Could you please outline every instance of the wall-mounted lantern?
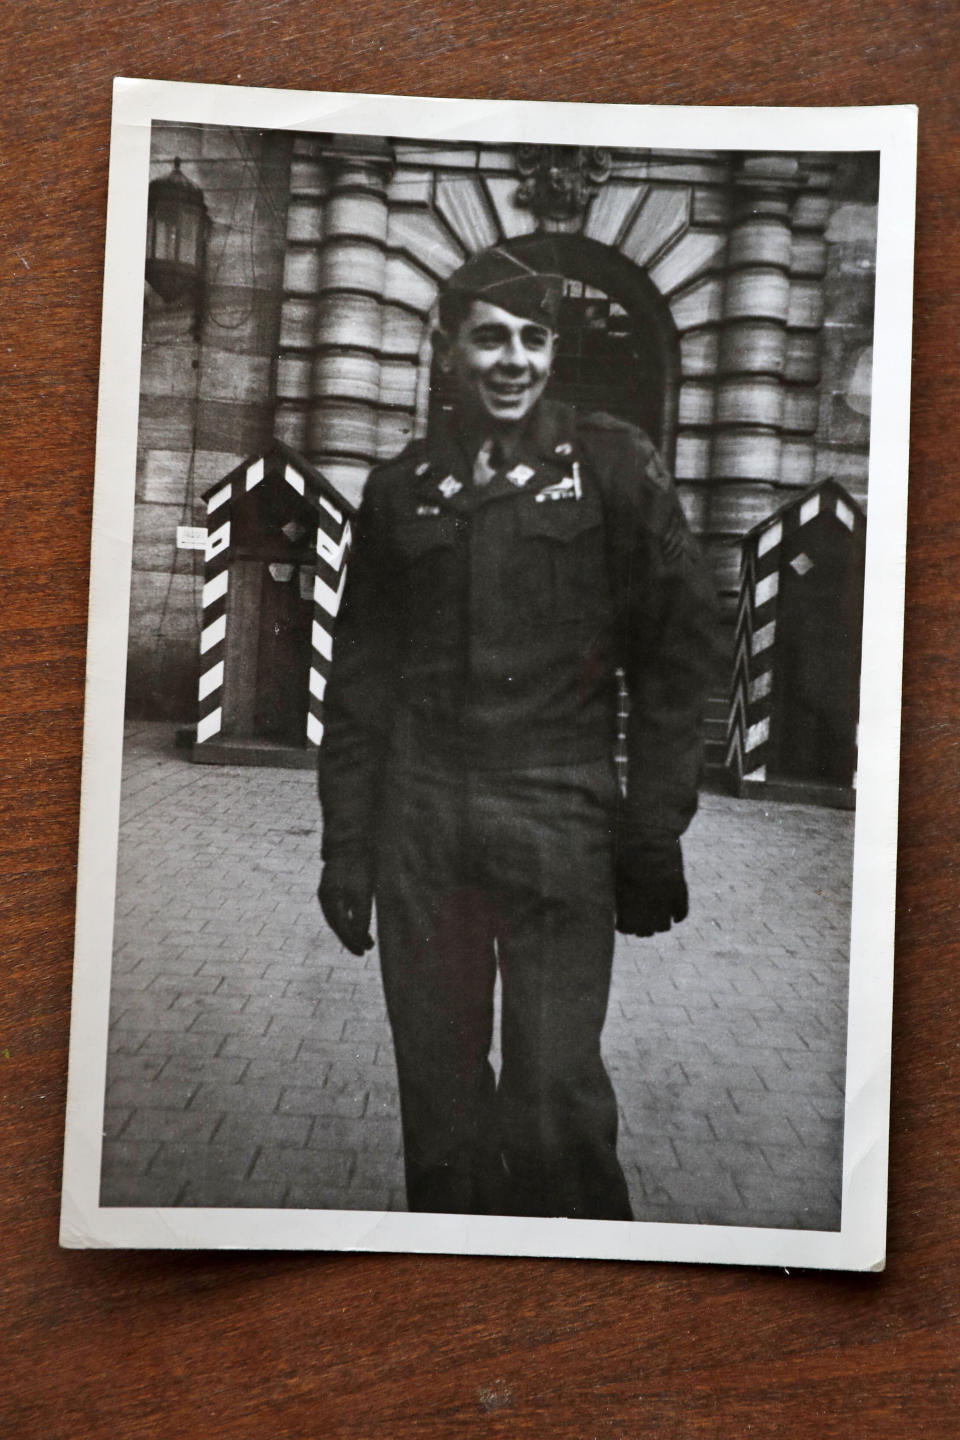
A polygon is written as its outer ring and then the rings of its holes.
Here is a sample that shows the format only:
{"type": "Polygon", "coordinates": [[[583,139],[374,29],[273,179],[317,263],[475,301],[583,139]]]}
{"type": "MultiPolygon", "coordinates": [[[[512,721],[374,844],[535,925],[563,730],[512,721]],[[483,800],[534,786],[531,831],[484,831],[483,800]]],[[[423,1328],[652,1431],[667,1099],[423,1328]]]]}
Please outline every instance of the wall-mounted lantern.
{"type": "Polygon", "coordinates": [[[167,303],[186,302],[195,307],[198,326],[202,311],[207,233],[210,222],[202,190],[182,173],[180,159],[176,157],[171,173],[151,181],[148,192],[148,217],[145,273],[147,281],[167,303]]]}

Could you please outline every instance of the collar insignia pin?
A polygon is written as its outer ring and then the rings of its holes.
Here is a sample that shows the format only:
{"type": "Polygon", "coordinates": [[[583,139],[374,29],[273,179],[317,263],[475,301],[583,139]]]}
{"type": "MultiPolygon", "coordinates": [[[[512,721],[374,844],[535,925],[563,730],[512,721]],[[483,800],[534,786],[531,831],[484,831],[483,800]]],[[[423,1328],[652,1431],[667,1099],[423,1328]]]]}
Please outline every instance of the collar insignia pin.
{"type": "Polygon", "coordinates": [[[532,468],[524,464],[519,464],[507,473],[507,479],[516,487],[521,488],[525,486],[535,472],[532,468]]]}
{"type": "Polygon", "coordinates": [[[429,461],[424,461],[417,465],[414,472],[417,477],[421,477],[429,472],[430,466],[429,461]]]}
{"type": "Polygon", "coordinates": [[[438,486],[441,493],[446,499],[450,499],[462,489],[462,484],[451,475],[448,475],[438,486]]]}

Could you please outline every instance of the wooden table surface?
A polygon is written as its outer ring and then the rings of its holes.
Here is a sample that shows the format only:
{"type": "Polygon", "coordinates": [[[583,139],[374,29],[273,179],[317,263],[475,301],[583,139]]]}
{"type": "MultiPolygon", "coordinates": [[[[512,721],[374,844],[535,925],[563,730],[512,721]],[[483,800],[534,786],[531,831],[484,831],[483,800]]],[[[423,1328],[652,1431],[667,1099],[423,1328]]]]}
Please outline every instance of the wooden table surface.
{"type": "Polygon", "coordinates": [[[64,1440],[92,1437],[553,1437],[950,1437],[960,1432],[957,1046],[955,905],[958,891],[958,639],[955,577],[960,225],[960,21],[954,0],[839,0],[827,7],[782,0],[658,0],[509,0],[371,0],[328,7],[305,1],[37,0],[0,10],[0,236],[2,240],[0,512],[7,551],[0,575],[0,921],[5,979],[0,996],[0,1190],[4,1277],[0,1324],[0,1425],[3,1436],[64,1440]],[[863,1277],[671,1265],[433,1257],[64,1252],[57,1245],[78,815],[85,635],[111,81],[113,74],[278,87],[538,99],[688,103],[827,104],[919,102],[921,119],[889,1249],[887,1272],[863,1277]]]}

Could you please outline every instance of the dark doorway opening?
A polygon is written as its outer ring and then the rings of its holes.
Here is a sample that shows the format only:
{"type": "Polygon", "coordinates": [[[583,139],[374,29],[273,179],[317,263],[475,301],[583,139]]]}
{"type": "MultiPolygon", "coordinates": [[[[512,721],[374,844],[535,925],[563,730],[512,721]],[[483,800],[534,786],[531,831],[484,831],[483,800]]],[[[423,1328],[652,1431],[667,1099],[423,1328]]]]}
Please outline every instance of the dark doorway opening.
{"type": "Polygon", "coordinates": [[[272,562],[256,559],[238,559],[231,567],[228,635],[225,671],[223,735],[229,738],[257,739],[284,745],[304,745],[312,610],[312,569],[287,562],[272,562]]]}
{"type": "Polygon", "coordinates": [[[816,563],[803,551],[781,571],[771,753],[767,772],[775,778],[852,788],[856,771],[862,617],[862,566],[851,562],[851,538],[840,525],[818,526],[816,563]]]}
{"type": "Polygon", "coordinates": [[[648,332],[639,327],[623,306],[596,288],[568,278],[561,304],[557,350],[548,394],[586,413],[601,410],[641,427],[662,446],[665,375],[662,360],[648,332]]]}
{"type": "Polygon", "coordinates": [[[310,505],[288,483],[267,478],[243,498],[233,511],[234,549],[227,595],[226,649],[223,700],[223,737],[305,748],[313,605],[315,515],[310,505]]]}

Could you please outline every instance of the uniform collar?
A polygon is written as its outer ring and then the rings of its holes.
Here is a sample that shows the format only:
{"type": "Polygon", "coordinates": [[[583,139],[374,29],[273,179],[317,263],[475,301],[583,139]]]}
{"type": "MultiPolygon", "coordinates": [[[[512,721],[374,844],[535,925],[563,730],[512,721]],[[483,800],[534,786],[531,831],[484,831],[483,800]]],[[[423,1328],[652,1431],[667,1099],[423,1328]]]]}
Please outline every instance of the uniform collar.
{"type": "Polygon", "coordinates": [[[510,461],[484,488],[478,490],[473,483],[473,456],[457,437],[454,420],[442,414],[433,422],[415,468],[417,495],[457,511],[464,511],[505,495],[536,491],[557,481],[558,470],[566,475],[577,456],[575,429],[575,411],[559,402],[541,401],[533,412],[510,461]]]}

